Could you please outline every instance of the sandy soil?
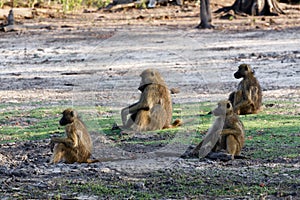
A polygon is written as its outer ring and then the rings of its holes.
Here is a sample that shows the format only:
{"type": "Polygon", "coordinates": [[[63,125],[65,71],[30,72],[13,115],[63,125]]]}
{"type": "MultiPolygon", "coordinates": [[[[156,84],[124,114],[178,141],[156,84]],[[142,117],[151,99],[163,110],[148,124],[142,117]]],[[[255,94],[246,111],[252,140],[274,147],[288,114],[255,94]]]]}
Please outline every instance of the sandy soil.
{"type": "MultiPolygon", "coordinates": [[[[264,92],[264,101],[273,100],[287,100],[300,103],[300,26],[300,6],[280,4],[288,15],[276,17],[238,17],[232,21],[219,19],[215,14],[213,21],[217,28],[213,30],[199,30],[194,28],[199,22],[199,7],[189,4],[182,7],[172,6],[146,10],[129,9],[112,12],[103,10],[95,12],[75,14],[62,18],[57,17],[49,18],[44,15],[28,20],[18,19],[29,29],[16,32],[0,32],[0,103],[15,102],[41,102],[46,105],[63,105],[67,107],[83,105],[91,106],[100,105],[118,109],[137,99],[139,94],[136,88],[139,82],[139,73],[146,68],[156,68],[161,72],[170,88],[179,88],[181,92],[172,96],[175,104],[215,101],[225,98],[236,87],[238,80],[234,79],[232,74],[239,64],[246,63],[253,65],[264,92]],[[44,25],[39,28],[33,28],[37,25],[44,25]]],[[[30,184],[29,177],[33,188],[43,189],[45,182],[54,192],[55,178],[62,177],[65,172],[74,173],[74,177],[81,177],[80,170],[99,172],[98,176],[112,176],[123,171],[130,173],[165,168],[169,165],[184,169],[202,169],[206,166],[220,167],[218,163],[211,164],[207,162],[201,163],[181,160],[177,157],[181,152],[177,150],[175,155],[154,152],[134,161],[125,161],[111,162],[89,166],[66,166],[62,164],[50,167],[45,164],[51,154],[47,149],[47,141],[40,141],[35,144],[28,143],[6,144],[1,146],[0,157],[2,161],[0,171],[4,176],[2,189],[5,199],[15,192],[24,189],[19,183],[30,184]],[[38,146],[41,151],[32,155],[30,151],[38,146]]],[[[279,162],[285,170],[299,167],[299,160],[279,162]]],[[[212,5],[214,10],[224,5],[230,5],[231,1],[213,1],[212,5]]],[[[267,162],[247,161],[249,168],[266,166],[267,162]]],[[[296,193],[287,193],[299,198],[299,187],[296,193]]],[[[233,162],[229,165],[240,166],[246,164],[233,162]]],[[[120,151],[120,157],[131,157],[130,153],[125,155],[120,151]]],[[[222,170],[231,170],[225,165],[222,170]]],[[[75,197],[69,194],[65,197],[75,197]]],[[[30,193],[22,196],[29,197],[30,193]]]]}

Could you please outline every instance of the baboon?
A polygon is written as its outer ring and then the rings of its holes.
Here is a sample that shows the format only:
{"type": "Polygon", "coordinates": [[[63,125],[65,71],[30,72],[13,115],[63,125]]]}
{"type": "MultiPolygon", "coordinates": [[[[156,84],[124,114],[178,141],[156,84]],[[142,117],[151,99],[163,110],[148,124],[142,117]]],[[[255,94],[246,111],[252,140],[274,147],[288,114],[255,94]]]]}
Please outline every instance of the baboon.
{"type": "Polygon", "coordinates": [[[244,126],[242,122],[240,120],[237,114],[234,113],[232,105],[229,101],[225,100],[226,101],[221,101],[218,103],[218,107],[213,111],[213,114],[217,116],[221,113],[221,114],[224,113],[224,109],[226,111],[226,115],[222,132],[221,133],[221,137],[215,146],[212,151],[215,152],[224,149],[232,156],[232,159],[234,159],[234,156],[239,156],[242,148],[243,148],[245,140],[245,135],[244,126]]]}
{"type": "Polygon", "coordinates": [[[241,64],[239,67],[238,71],[233,74],[236,79],[243,78],[243,79],[238,85],[237,91],[233,92],[229,95],[229,99],[233,106],[234,110],[235,113],[239,115],[254,114],[258,113],[260,111],[262,103],[262,93],[260,85],[258,81],[254,75],[254,70],[252,70],[251,66],[247,64],[241,64]]]}
{"type": "Polygon", "coordinates": [[[122,109],[121,114],[122,122],[124,128],[130,128],[136,131],[148,131],[176,127],[182,124],[181,120],[177,119],[171,125],[172,115],[172,104],[170,92],[163,78],[157,70],[153,69],[146,69],[140,74],[141,80],[140,85],[138,89],[142,92],[140,98],[138,102],[133,104],[128,107],[122,109]],[[127,115],[131,114],[128,120],[127,115]]]}
{"type": "MultiPolygon", "coordinates": [[[[238,116],[233,112],[233,108],[229,100],[225,100],[218,102],[218,107],[211,112],[217,117],[214,123],[208,132],[205,138],[191,151],[181,157],[205,157],[211,149],[211,152],[218,152],[222,150],[226,150],[226,152],[230,155],[230,159],[234,159],[236,155],[239,156],[242,148],[244,144],[245,136],[244,127],[238,116]]],[[[214,158],[214,155],[211,154],[207,156],[210,158],[214,158]]]]}
{"type": "Polygon", "coordinates": [[[63,115],[59,122],[60,126],[65,126],[65,132],[67,136],[66,138],[61,138],[55,137],[51,138],[51,145],[54,146],[54,151],[50,163],[57,163],[61,160],[64,159],[65,162],[69,164],[76,162],[81,163],[89,163],[98,162],[98,160],[94,160],[90,159],[91,153],[93,146],[90,136],[85,125],[78,116],[76,111],[70,108],[65,109],[62,114],[63,115]]]}

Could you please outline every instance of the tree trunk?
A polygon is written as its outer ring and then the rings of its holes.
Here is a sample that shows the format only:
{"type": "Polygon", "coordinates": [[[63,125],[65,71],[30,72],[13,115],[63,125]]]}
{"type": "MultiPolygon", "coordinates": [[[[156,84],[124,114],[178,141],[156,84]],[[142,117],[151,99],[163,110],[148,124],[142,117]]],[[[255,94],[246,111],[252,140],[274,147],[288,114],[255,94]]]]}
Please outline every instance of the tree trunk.
{"type": "Polygon", "coordinates": [[[237,14],[245,13],[251,15],[257,16],[264,15],[275,15],[284,14],[284,13],[280,8],[276,0],[236,0],[233,5],[229,7],[225,7],[220,9],[216,11],[216,13],[223,12],[227,12],[231,10],[232,10],[237,14]]]}
{"type": "Polygon", "coordinates": [[[210,23],[212,22],[210,6],[210,0],[201,0],[200,3],[200,24],[196,27],[199,28],[214,28],[214,26],[210,23]]]}

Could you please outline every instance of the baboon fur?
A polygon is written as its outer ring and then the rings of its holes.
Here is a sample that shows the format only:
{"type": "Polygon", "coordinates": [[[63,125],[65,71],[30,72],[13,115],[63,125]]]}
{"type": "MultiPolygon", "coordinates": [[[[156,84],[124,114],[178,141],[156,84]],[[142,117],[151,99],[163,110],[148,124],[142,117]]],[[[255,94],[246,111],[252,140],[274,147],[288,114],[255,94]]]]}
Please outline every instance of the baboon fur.
{"type": "Polygon", "coordinates": [[[213,111],[214,115],[219,112],[219,113],[223,113],[225,109],[226,111],[226,115],[224,124],[220,139],[215,146],[212,151],[215,152],[224,149],[232,156],[233,160],[235,155],[236,156],[240,155],[242,149],[244,145],[245,139],[245,132],[243,123],[240,120],[237,114],[234,113],[233,110],[232,104],[228,101],[220,101],[217,108],[213,111]]]}
{"type": "Polygon", "coordinates": [[[79,118],[76,111],[70,108],[63,111],[63,115],[59,122],[61,126],[65,126],[65,132],[67,137],[63,138],[55,137],[51,138],[51,144],[54,145],[54,150],[53,155],[50,162],[54,164],[60,162],[58,161],[64,160],[66,163],[71,164],[75,162],[82,163],[88,163],[97,162],[97,160],[91,160],[90,158],[93,146],[90,136],[85,125],[79,118]]]}
{"type": "Polygon", "coordinates": [[[176,127],[181,125],[181,120],[175,120],[173,124],[171,124],[172,116],[172,104],[170,92],[162,76],[157,70],[153,69],[146,69],[140,74],[141,80],[140,85],[138,89],[142,92],[140,98],[138,102],[133,104],[128,107],[122,109],[121,114],[122,122],[124,128],[128,129],[130,128],[136,131],[149,131],[162,129],[176,127]],[[131,114],[128,120],[127,115],[131,114]]]}
{"type": "Polygon", "coordinates": [[[243,78],[243,79],[238,85],[237,91],[233,92],[229,95],[229,99],[233,105],[234,111],[237,115],[255,114],[259,112],[261,108],[262,102],[262,94],[261,87],[258,81],[254,75],[254,72],[249,64],[241,64],[239,67],[238,71],[234,73],[234,77],[237,79],[243,78]]]}
{"type": "MultiPolygon", "coordinates": [[[[237,114],[234,114],[232,104],[227,100],[223,100],[218,103],[218,107],[211,112],[217,117],[218,117],[213,125],[214,127],[210,128],[210,130],[217,130],[218,123],[224,122],[222,131],[218,137],[216,144],[212,148],[211,152],[218,152],[222,150],[226,150],[233,160],[235,156],[239,156],[244,145],[245,139],[245,133],[243,124],[240,120],[237,114]]],[[[194,157],[199,155],[199,151],[203,144],[203,140],[193,149],[191,153],[189,153],[188,157],[194,157]]],[[[214,134],[213,132],[209,134],[214,134]]]]}

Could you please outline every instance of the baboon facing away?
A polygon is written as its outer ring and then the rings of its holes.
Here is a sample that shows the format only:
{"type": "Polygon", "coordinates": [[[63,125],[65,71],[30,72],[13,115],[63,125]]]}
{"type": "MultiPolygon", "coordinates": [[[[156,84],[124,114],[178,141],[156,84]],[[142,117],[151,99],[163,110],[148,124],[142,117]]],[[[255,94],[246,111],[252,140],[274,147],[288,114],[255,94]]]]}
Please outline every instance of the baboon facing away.
{"type": "Polygon", "coordinates": [[[99,161],[90,159],[92,148],[93,147],[92,143],[91,138],[83,122],[79,118],[76,111],[70,108],[63,111],[63,115],[59,122],[61,126],[65,126],[65,131],[67,138],[61,138],[55,137],[51,138],[51,144],[54,145],[54,151],[50,163],[56,163],[63,159],[66,163],[70,164],[75,162],[82,163],[91,163],[99,161]]]}
{"type": "Polygon", "coordinates": [[[142,92],[139,101],[121,110],[121,116],[124,129],[125,128],[130,128],[136,131],[146,131],[157,130],[165,128],[170,128],[175,127],[181,125],[181,120],[175,120],[173,124],[171,124],[172,116],[172,104],[170,92],[164,80],[158,71],[154,69],[146,69],[140,74],[141,80],[140,85],[138,89],[142,92]],[[131,114],[128,120],[127,115],[131,114]]]}
{"type": "MultiPolygon", "coordinates": [[[[222,150],[226,150],[226,152],[230,155],[230,159],[234,159],[235,156],[239,156],[242,148],[244,146],[245,136],[244,127],[238,116],[233,111],[231,103],[227,100],[222,101],[218,102],[218,107],[211,112],[217,117],[214,123],[208,132],[205,138],[190,152],[182,157],[204,157],[209,153],[209,149],[212,152],[218,152],[222,150]]],[[[208,155],[209,158],[213,158],[215,155],[208,155]]]]}
{"type": "Polygon", "coordinates": [[[261,87],[258,81],[254,75],[254,71],[252,69],[250,65],[245,64],[241,64],[239,67],[238,71],[233,74],[236,79],[243,78],[243,79],[238,85],[237,91],[233,92],[229,95],[229,99],[231,102],[233,106],[234,110],[235,113],[239,115],[252,114],[258,113],[261,108],[262,102],[262,94],[261,87]]]}

